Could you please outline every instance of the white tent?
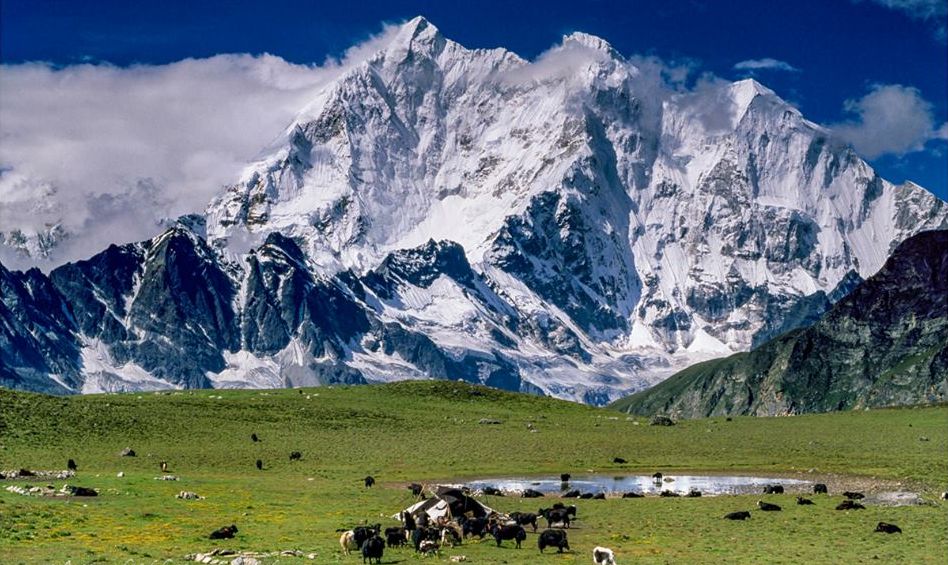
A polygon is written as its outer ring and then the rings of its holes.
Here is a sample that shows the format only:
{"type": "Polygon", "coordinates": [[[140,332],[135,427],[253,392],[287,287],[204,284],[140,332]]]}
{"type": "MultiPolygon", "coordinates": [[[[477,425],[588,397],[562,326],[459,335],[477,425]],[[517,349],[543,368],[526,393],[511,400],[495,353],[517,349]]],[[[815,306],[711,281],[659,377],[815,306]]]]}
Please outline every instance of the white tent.
{"type": "Polygon", "coordinates": [[[468,512],[476,516],[488,516],[495,511],[464,493],[460,489],[448,487],[438,487],[436,492],[432,497],[415,503],[392,517],[400,520],[403,512],[416,516],[423,512],[434,522],[443,517],[447,519],[455,518],[468,512]]]}

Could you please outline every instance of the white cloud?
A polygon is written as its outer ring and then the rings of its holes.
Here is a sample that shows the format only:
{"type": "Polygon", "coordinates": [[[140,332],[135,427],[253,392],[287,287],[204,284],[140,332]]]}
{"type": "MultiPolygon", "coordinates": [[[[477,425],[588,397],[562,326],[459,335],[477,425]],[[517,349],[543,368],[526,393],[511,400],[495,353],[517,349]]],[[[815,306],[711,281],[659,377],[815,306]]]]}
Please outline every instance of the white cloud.
{"type": "MultiPolygon", "coordinates": [[[[944,0],[868,0],[871,2],[893,10],[902,12],[912,19],[930,22],[934,27],[936,37],[941,41],[946,41],[946,26],[948,26],[948,2],[944,0]]],[[[852,0],[857,3],[862,0],[852,0]]]]}
{"type": "Polygon", "coordinates": [[[159,220],[201,210],[225,183],[233,182],[242,167],[285,127],[320,87],[389,43],[396,28],[388,25],[383,32],[349,49],[340,60],[327,60],[321,65],[297,65],[271,55],[221,55],[205,59],[188,59],[165,65],[141,65],[124,68],[105,64],[83,64],[59,68],[41,62],[0,66],[0,233],[19,229],[32,234],[61,219],[67,232],[75,233],[52,259],[55,264],[84,257],[103,249],[108,243],[138,240],[156,235],[159,220]]]}
{"type": "Polygon", "coordinates": [[[932,19],[945,19],[948,15],[948,4],[943,0],[869,0],[872,2],[885,7],[903,12],[915,19],[929,20],[932,19]]]}
{"type": "Polygon", "coordinates": [[[582,33],[575,33],[564,37],[560,43],[543,52],[533,60],[499,73],[495,78],[504,86],[521,87],[549,83],[566,85],[573,104],[584,104],[594,92],[589,86],[592,82],[604,81],[614,86],[619,77],[629,77],[629,88],[642,108],[640,126],[657,134],[661,129],[662,104],[674,95],[685,91],[689,76],[697,69],[697,63],[689,59],[666,61],[654,56],[629,55],[625,58],[601,38],[582,33]]]}
{"type": "Polygon", "coordinates": [[[554,46],[540,54],[535,60],[521,66],[499,72],[495,77],[499,82],[508,86],[521,86],[547,82],[556,83],[564,81],[575,81],[578,85],[588,74],[585,70],[608,61],[611,55],[606,51],[565,38],[562,43],[554,46]]]}
{"type": "Polygon", "coordinates": [[[735,64],[733,68],[736,70],[748,71],[752,74],[755,71],[764,70],[794,72],[799,72],[799,69],[786,62],[772,58],[763,58],[761,59],[753,59],[741,61],[735,64]]]}
{"type": "Polygon", "coordinates": [[[942,125],[935,133],[934,138],[942,140],[948,140],[948,122],[947,122],[942,124],[942,125]]]}
{"type": "Polygon", "coordinates": [[[869,93],[857,100],[846,100],[844,107],[846,111],[855,115],[853,120],[831,126],[839,137],[850,143],[860,154],[871,159],[887,154],[902,155],[924,149],[926,143],[932,140],[948,138],[948,124],[937,126],[934,121],[931,103],[925,100],[916,88],[899,85],[874,85],[869,93]]]}

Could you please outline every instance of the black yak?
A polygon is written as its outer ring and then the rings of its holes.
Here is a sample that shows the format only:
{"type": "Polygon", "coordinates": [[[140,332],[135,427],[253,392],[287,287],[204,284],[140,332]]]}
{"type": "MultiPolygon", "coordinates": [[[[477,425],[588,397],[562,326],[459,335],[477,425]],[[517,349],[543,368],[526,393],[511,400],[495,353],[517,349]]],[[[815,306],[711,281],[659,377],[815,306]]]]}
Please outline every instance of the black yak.
{"type": "Polygon", "coordinates": [[[538,547],[540,552],[543,553],[544,549],[548,547],[556,547],[560,554],[564,549],[569,550],[570,549],[567,538],[567,533],[563,530],[546,529],[541,533],[538,539],[538,547]]]}
{"type": "Polygon", "coordinates": [[[238,531],[237,527],[233,525],[222,527],[216,530],[209,535],[209,539],[229,539],[233,538],[238,531]]]}

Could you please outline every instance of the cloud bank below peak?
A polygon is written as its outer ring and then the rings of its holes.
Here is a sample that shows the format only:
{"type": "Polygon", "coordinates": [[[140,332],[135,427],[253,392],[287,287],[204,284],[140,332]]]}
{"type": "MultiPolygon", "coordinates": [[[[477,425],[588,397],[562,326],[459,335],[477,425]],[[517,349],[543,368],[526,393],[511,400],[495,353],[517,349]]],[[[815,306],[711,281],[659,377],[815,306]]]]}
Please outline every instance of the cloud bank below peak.
{"type": "Polygon", "coordinates": [[[320,65],[299,65],[272,55],[227,54],[201,59],[187,59],[164,65],[141,65],[119,67],[104,63],[59,67],[40,62],[0,66],[0,232],[38,233],[61,221],[64,232],[71,234],[45,262],[4,252],[3,263],[19,268],[40,264],[49,266],[89,256],[111,243],[121,243],[153,237],[163,220],[198,211],[268,143],[279,134],[319,89],[390,42],[396,26],[385,26],[382,32],[350,48],[340,59],[329,59],[320,65]]]}

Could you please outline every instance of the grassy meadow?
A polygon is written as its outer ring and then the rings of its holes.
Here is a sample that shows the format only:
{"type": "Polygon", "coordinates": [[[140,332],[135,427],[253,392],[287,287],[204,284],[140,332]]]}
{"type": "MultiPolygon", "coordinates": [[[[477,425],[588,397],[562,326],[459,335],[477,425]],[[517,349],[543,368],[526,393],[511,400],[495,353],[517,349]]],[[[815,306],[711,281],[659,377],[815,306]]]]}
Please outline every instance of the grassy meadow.
{"type": "MultiPolygon", "coordinates": [[[[374,386],[258,391],[211,390],[56,398],[0,390],[0,469],[64,469],[68,457],[78,462],[78,476],[67,480],[0,480],[0,563],[183,563],[184,555],[220,547],[261,552],[298,549],[316,558],[272,557],[267,563],[362,563],[361,556],[342,556],[336,530],[363,522],[395,525],[388,517],[413,502],[405,484],[503,476],[592,472],[619,475],[684,472],[775,475],[829,482],[832,496],[814,496],[815,507],[796,506],[793,494],[766,496],[784,508],[780,513],[755,512],[756,496],[579,500],[578,520],[568,532],[572,553],[539,555],[532,532],[521,550],[486,539],[443,550],[439,557],[422,558],[409,549],[387,549],[382,563],[448,563],[450,556],[465,555],[469,563],[543,564],[590,563],[590,548],[601,544],[615,549],[618,563],[944,563],[948,541],[948,503],[936,499],[948,482],[948,407],[878,410],[776,418],[739,417],[684,421],[673,427],[648,426],[646,419],[551,399],[513,394],[456,383],[426,381],[374,386]],[[846,487],[914,491],[934,501],[929,505],[842,512],[833,509],[846,487]],[[66,483],[100,489],[98,498],[28,498],[5,490],[9,484],[52,484],[58,488],[66,483]],[[208,532],[235,522],[240,531],[234,540],[208,541],[208,532]],[[896,522],[905,533],[890,535],[872,533],[877,521],[896,522]],[[720,519],[726,512],[747,509],[753,516],[744,523],[720,519]],[[156,481],[163,460],[179,481],[156,481]],[[173,497],[180,490],[196,491],[204,500],[186,501],[173,497]],[[373,474],[379,484],[367,490],[360,479],[373,474]],[[500,425],[479,425],[481,417],[502,420],[500,425]],[[118,456],[124,447],[135,449],[137,458],[118,456]],[[302,461],[290,462],[288,454],[302,451],[302,461]],[[617,455],[629,461],[622,466],[611,462],[617,455]]],[[[534,512],[553,500],[486,497],[484,501],[497,510],[534,512]]]]}

